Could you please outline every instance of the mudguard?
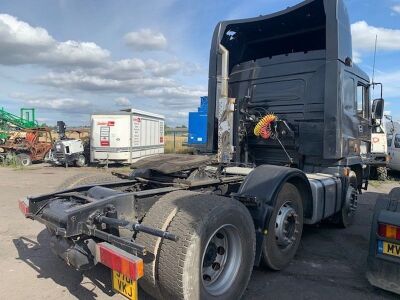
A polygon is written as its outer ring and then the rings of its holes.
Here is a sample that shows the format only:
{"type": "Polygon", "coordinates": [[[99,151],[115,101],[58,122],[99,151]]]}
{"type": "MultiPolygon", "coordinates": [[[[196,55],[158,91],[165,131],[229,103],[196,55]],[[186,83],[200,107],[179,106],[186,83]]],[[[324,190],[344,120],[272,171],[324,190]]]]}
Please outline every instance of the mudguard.
{"type": "Polygon", "coordinates": [[[373,221],[371,229],[369,253],[367,261],[367,278],[371,285],[399,294],[400,294],[400,256],[399,258],[382,254],[378,250],[378,241],[387,240],[387,239],[378,236],[378,224],[382,223],[400,226],[400,188],[394,188],[388,196],[383,196],[378,199],[377,200],[374,211],[373,221]]]}
{"type": "Polygon", "coordinates": [[[269,221],[273,211],[277,196],[281,189],[284,183],[288,182],[292,183],[298,187],[302,197],[304,205],[304,211],[306,212],[313,209],[309,207],[312,202],[312,194],[309,182],[306,176],[301,170],[287,167],[271,165],[261,165],[256,168],[247,176],[241,185],[238,192],[234,196],[241,200],[246,199],[251,199],[244,203],[251,204],[247,206],[253,218],[256,231],[256,249],[255,266],[259,265],[261,258],[262,246],[264,239],[264,229],[268,227],[269,221]]]}

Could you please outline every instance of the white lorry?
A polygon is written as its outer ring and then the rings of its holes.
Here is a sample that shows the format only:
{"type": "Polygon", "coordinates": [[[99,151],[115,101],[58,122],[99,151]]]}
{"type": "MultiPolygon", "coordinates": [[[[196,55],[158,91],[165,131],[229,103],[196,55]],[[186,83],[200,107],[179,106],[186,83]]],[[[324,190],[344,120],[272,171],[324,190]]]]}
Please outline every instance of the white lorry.
{"type": "Polygon", "coordinates": [[[164,153],[164,116],[134,109],[130,109],[113,113],[101,114],[93,114],[91,117],[91,124],[90,151],[91,163],[117,163],[128,164],[133,162],[142,157],[164,153]]]}

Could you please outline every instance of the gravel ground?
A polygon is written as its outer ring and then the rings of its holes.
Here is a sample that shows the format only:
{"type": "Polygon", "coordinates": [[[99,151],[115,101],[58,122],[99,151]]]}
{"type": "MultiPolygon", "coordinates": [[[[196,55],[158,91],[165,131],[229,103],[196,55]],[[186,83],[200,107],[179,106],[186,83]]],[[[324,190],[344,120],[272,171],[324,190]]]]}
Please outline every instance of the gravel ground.
{"type": "MultiPolygon", "coordinates": [[[[110,270],[100,265],[89,271],[84,273],[73,270],[52,254],[49,248],[49,236],[43,225],[23,218],[18,209],[17,200],[23,196],[41,194],[52,191],[67,178],[81,172],[105,172],[97,169],[54,168],[43,165],[37,165],[23,170],[0,168],[0,217],[2,221],[0,225],[0,299],[116,299],[124,299],[111,291],[110,270]]],[[[355,225],[345,230],[326,225],[306,227],[300,247],[295,259],[288,268],[280,272],[274,272],[255,268],[244,299],[388,299],[399,299],[395,295],[371,287],[365,278],[366,263],[371,219],[374,204],[379,194],[389,192],[394,186],[400,186],[397,181],[383,184],[373,183],[369,191],[361,196],[355,225]]],[[[140,299],[148,298],[141,294],[140,299]]]]}

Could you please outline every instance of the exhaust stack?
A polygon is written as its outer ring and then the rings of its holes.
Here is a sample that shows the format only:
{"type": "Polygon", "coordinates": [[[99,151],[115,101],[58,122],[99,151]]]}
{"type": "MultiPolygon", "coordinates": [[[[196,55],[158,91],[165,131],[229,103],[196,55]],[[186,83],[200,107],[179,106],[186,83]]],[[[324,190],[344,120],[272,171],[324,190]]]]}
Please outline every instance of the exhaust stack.
{"type": "Polygon", "coordinates": [[[227,163],[231,161],[234,150],[233,145],[233,116],[235,100],[234,98],[229,98],[228,96],[229,52],[221,43],[219,46],[219,52],[221,55],[221,75],[217,77],[217,92],[216,99],[218,99],[217,111],[218,127],[218,147],[217,158],[219,163],[227,163]]]}

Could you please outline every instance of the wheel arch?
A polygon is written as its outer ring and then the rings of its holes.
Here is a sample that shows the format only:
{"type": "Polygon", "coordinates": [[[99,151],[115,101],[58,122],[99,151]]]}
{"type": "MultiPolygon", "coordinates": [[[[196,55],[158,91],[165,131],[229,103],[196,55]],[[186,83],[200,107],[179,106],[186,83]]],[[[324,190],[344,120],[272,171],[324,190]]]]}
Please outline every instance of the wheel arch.
{"type": "Polygon", "coordinates": [[[265,165],[261,165],[254,169],[245,179],[241,185],[237,194],[238,197],[256,199],[258,206],[247,206],[253,218],[256,232],[256,250],[255,265],[257,266],[261,263],[262,245],[264,241],[264,233],[269,224],[269,220],[273,212],[277,197],[282,188],[285,183],[292,183],[298,190],[303,202],[304,212],[304,216],[312,215],[313,211],[312,198],[312,194],[310,184],[304,172],[298,169],[283,166],[265,165]]]}

